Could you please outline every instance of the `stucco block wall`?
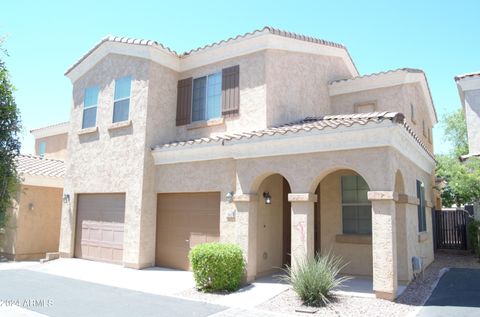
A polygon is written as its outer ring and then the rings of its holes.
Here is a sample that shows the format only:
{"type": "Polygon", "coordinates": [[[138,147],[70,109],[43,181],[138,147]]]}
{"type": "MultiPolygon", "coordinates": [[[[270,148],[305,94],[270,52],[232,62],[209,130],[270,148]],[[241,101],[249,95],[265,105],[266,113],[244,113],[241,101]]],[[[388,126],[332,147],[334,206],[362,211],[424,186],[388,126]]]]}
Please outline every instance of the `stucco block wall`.
{"type": "Polygon", "coordinates": [[[332,113],[328,89],[328,83],[333,80],[352,77],[344,63],[340,58],[276,50],[267,50],[265,58],[265,66],[267,90],[267,126],[282,124],[303,119],[309,116],[318,116],[332,113]]]}
{"type": "MultiPolygon", "coordinates": [[[[144,197],[145,156],[151,152],[146,142],[147,109],[149,77],[151,64],[142,59],[112,54],[100,61],[88,72],[73,84],[73,106],[71,112],[68,148],[69,153],[75,153],[67,162],[67,177],[65,181],[65,193],[71,196],[70,203],[63,206],[60,250],[64,255],[73,256],[76,207],[76,195],[80,193],[126,193],[124,251],[124,264],[134,267],[149,266],[153,263],[154,252],[143,254],[140,248],[142,213],[146,206],[144,197]],[[128,75],[132,77],[131,95],[129,111],[130,126],[119,129],[109,129],[112,125],[115,79],[128,75]],[[85,88],[97,84],[100,88],[97,110],[97,132],[78,135],[83,117],[83,100],[85,88]]],[[[150,199],[149,206],[154,204],[152,192],[150,199]]]]}
{"type": "Polygon", "coordinates": [[[35,153],[39,156],[39,151],[40,143],[44,141],[46,145],[44,157],[49,158],[63,160],[67,159],[67,143],[68,137],[67,133],[63,133],[65,134],[60,134],[52,136],[47,137],[39,138],[35,140],[35,153]]]}
{"type": "Polygon", "coordinates": [[[383,88],[372,89],[351,93],[333,96],[331,97],[332,107],[332,114],[340,114],[355,113],[355,105],[372,102],[376,104],[376,111],[384,111],[399,112],[404,114],[408,124],[422,141],[429,150],[433,152],[433,138],[431,129],[433,125],[428,113],[428,107],[425,101],[420,87],[415,84],[406,84],[383,88]],[[415,117],[412,122],[410,103],[414,106],[415,117]],[[423,132],[423,120],[425,123],[425,136],[423,132]],[[428,129],[430,129],[430,139],[428,136],[428,129]]]}
{"type": "Polygon", "coordinates": [[[62,198],[63,190],[60,188],[51,188],[26,185],[22,185],[17,199],[17,203],[11,212],[11,216],[8,226],[6,239],[2,241],[2,253],[16,260],[37,260],[45,257],[45,253],[50,252],[57,252],[59,244],[60,220],[62,205],[62,198]],[[34,207],[30,210],[30,204],[34,207]]]}
{"type": "Polygon", "coordinates": [[[465,114],[467,125],[468,139],[469,149],[469,153],[480,153],[480,90],[468,90],[464,92],[465,96],[465,114]]]}
{"type": "Polygon", "coordinates": [[[240,69],[240,80],[239,84],[240,92],[240,112],[238,116],[225,118],[223,124],[208,127],[192,129],[190,125],[177,127],[176,132],[177,139],[180,140],[210,136],[228,131],[229,132],[241,132],[266,128],[266,101],[265,51],[259,52],[225,60],[183,72],[179,74],[179,79],[183,79],[191,77],[196,78],[219,72],[224,68],[232,66],[239,65],[240,69]]]}
{"type": "Polygon", "coordinates": [[[357,175],[355,172],[347,170],[340,170],[327,175],[320,183],[320,244],[322,254],[332,252],[336,255],[342,257],[344,263],[348,263],[341,273],[357,275],[372,275],[372,243],[365,244],[337,242],[336,237],[343,234],[342,219],[342,199],[341,176],[350,175],[357,175]]]}

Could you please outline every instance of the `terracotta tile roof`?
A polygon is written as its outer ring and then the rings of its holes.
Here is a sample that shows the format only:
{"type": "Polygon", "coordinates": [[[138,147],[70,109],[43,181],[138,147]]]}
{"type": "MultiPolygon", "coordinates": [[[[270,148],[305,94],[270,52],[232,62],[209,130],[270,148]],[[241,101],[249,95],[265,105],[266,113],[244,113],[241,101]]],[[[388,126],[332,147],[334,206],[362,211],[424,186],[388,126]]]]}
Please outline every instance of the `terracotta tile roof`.
{"type": "Polygon", "coordinates": [[[54,177],[63,178],[65,174],[65,166],[64,161],[46,158],[38,156],[32,155],[26,155],[22,154],[17,157],[17,172],[20,174],[26,174],[42,176],[54,177]]]}
{"type": "Polygon", "coordinates": [[[181,54],[182,57],[200,51],[216,46],[226,43],[245,38],[253,36],[260,33],[268,33],[298,40],[310,42],[339,48],[346,49],[344,45],[337,43],[316,38],[295,33],[282,30],[270,26],[266,26],[261,29],[257,29],[251,32],[243,33],[245,34],[240,35],[216,42],[194,49],[188,51],[181,54]]]}
{"type": "Polygon", "coordinates": [[[180,54],[166,46],[156,41],[152,40],[139,39],[123,37],[119,37],[110,35],[105,37],[86,53],[65,72],[66,75],[97,49],[101,45],[106,42],[116,42],[123,43],[156,47],[165,51],[179,58],[184,58],[197,52],[203,51],[216,46],[257,35],[263,33],[268,33],[298,40],[304,41],[340,48],[346,50],[355,67],[355,65],[345,46],[341,44],[316,38],[286,31],[274,28],[266,25],[264,28],[255,30],[247,33],[216,42],[190,50],[180,54]]]}
{"type": "Polygon", "coordinates": [[[474,72],[472,73],[468,73],[460,75],[458,75],[454,77],[455,81],[458,81],[463,79],[468,78],[480,77],[480,72],[474,72]]]}
{"type": "Polygon", "coordinates": [[[386,74],[399,72],[418,73],[424,73],[423,70],[419,69],[409,68],[399,68],[397,69],[378,72],[364,75],[351,78],[340,79],[331,81],[329,84],[331,85],[336,83],[355,80],[365,78],[378,76],[386,74]]]}
{"type": "Polygon", "coordinates": [[[232,140],[250,139],[258,137],[278,135],[284,135],[288,133],[296,133],[302,131],[308,132],[314,130],[323,130],[327,128],[350,127],[354,125],[364,125],[368,123],[379,123],[385,120],[389,120],[394,123],[402,124],[408,132],[427,153],[430,157],[434,158],[433,154],[429,151],[425,145],[420,139],[406,123],[403,114],[396,112],[374,112],[372,113],[351,114],[339,115],[329,115],[321,117],[308,117],[303,120],[261,130],[238,133],[227,133],[215,136],[181,141],[177,141],[157,146],[151,149],[169,148],[206,143],[221,143],[222,145],[232,140]]]}

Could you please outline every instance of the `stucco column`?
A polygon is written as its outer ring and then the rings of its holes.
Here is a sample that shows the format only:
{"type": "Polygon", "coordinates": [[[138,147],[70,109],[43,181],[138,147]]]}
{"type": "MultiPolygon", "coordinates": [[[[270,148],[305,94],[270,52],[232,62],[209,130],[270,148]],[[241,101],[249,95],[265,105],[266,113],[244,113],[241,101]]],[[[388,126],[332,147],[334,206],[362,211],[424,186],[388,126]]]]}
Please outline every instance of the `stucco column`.
{"type": "Polygon", "coordinates": [[[291,257],[291,262],[294,269],[297,261],[301,261],[302,258],[314,256],[314,204],[317,199],[317,195],[310,193],[288,193],[288,199],[291,204],[291,257]]]}
{"type": "Polygon", "coordinates": [[[68,191],[64,189],[64,194],[69,195],[68,201],[64,202],[62,196],[62,208],[60,229],[59,248],[59,253],[60,257],[70,258],[74,256],[74,246],[75,232],[76,212],[74,206],[76,206],[76,196],[72,194],[68,191]]]}
{"type": "Polygon", "coordinates": [[[397,193],[390,191],[368,191],[368,198],[372,203],[372,243],[373,265],[373,289],[377,298],[390,300],[394,300],[396,296],[397,286],[397,257],[396,214],[395,202],[397,199],[397,193]]]}
{"type": "Polygon", "coordinates": [[[243,251],[246,262],[246,270],[247,272],[246,279],[247,284],[255,280],[257,270],[256,265],[257,228],[257,212],[258,196],[255,194],[243,194],[234,196],[234,201],[237,211],[237,226],[236,243],[240,246],[243,251]]]}

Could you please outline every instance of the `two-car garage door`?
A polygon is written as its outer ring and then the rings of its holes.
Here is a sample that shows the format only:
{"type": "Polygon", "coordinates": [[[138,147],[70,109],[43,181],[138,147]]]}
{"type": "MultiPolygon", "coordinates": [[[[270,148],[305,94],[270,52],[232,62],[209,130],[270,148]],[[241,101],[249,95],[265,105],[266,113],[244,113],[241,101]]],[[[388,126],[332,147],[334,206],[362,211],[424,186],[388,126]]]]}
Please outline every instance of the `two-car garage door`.
{"type": "MultiPolygon", "coordinates": [[[[188,193],[158,194],[157,201],[156,246],[156,254],[155,261],[157,266],[163,266],[186,270],[190,269],[188,254],[191,248],[200,243],[219,241],[220,205],[220,192],[212,193],[188,193]]],[[[77,201],[77,218],[75,248],[75,257],[98,261],[122,264],[123,254],[124,221],[125,215],[125,194],[79,194],[77,201]]]]}
{"type": "Polygon", "coordinates": [[[190,269],[188,254],[191,248],[200,243],[219,241],[220,205],[220,193],[216,192],[214,193],[187,193],[159,194],[157,198],[157,224],[156,257],[156,265],[188,270],[190,269]]]}
{"type": "Polygon", "coordinates": [[[121,264],[123,257],[123,244],[124,226],[125,204],[125,194],[78,194],[76,234],[75,245],[75,257],[98,261],[116,263],[121,264]]]}

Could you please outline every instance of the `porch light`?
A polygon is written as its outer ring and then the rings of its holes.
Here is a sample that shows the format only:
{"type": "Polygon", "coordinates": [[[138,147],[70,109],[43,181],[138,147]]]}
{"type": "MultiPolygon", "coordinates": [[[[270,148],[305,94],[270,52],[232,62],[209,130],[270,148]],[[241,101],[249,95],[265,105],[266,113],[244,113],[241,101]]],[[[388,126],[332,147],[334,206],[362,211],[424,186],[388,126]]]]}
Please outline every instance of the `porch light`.
{"type": "Polygon", "coordinates": [[[271,204],[272,200],[271,196],[270,196],[269,192],[264,192],[263,195],[265,202],[265,204],[271,204]]]}
{"type": "Polygon", "coordinates": [[[63,197],[63,202],[65,203],[69,203],[70,201],[70,195],[68,194],[64,194],[63,197]]]}
{"type": "Polygon", "coordinates": [[[232,203],[233,201],[233,192],[228,192],[225,196],[225,198],[228,203],[232,203]]]}

